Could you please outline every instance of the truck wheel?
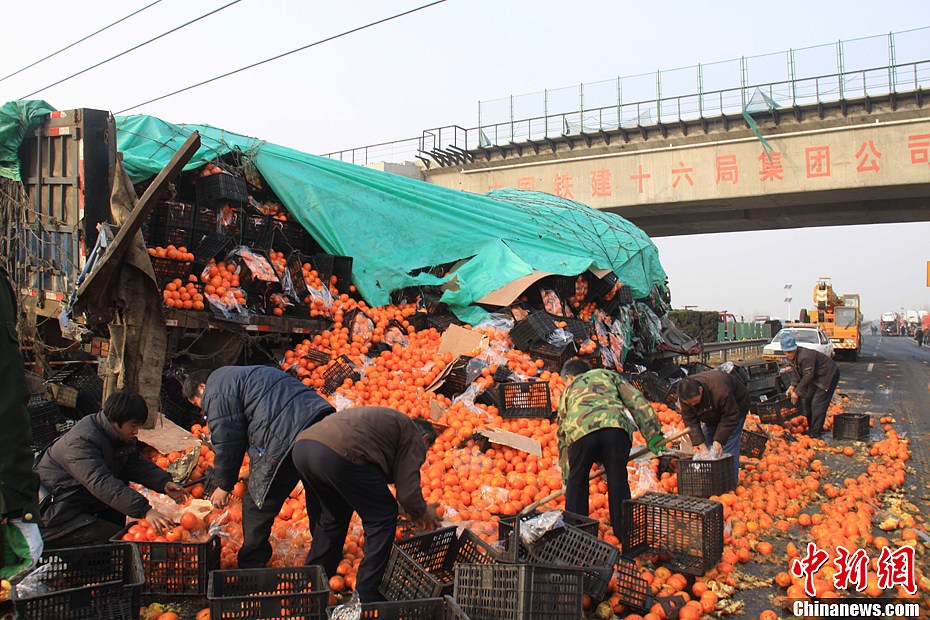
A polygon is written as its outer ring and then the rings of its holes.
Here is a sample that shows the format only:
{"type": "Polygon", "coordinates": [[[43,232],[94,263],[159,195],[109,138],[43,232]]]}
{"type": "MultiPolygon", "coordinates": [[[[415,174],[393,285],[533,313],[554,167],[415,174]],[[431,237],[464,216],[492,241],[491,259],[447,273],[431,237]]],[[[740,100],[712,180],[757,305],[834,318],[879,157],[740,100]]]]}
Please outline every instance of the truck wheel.
{"type": "Polygon", "coordinates": [[[809,321],[809,314],[807,310],[808,309],[801,309],[799,315],[799,322],[804,323],[808,323],[809,321]]]}
{"type": "Polygon", "coordinates": [[[850,350],[849,353],[849,357],[851,361],[855,362],[858,360],[859,352],[858,350],[850,350]]]}

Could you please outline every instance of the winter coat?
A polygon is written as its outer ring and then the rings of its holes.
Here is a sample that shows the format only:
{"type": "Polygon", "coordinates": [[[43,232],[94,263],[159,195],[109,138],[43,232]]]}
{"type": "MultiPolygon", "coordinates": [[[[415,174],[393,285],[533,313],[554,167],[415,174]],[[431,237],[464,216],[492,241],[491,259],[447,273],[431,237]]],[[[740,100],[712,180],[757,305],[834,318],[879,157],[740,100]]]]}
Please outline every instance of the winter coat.
{"type": "Polygon", "coordinates": [[[690,376],[703,387],[703,395],[701,401],[696,407],[692,407],[681,401],[681,415],[689,430],[689,435],[694,446],[705,443],[705,438],[701,429],[701,422],[716,429],[713,440],[723,445],[739,425],[740,419],[745,417],[748,412],[750,398],[746,387],[736,375],[717,370],[711,370],[690,376]]]}
{"type": "Polygon", "coordinates": [[[829,357],[818,351],[798,346],[796,358],[788,363],[794,370],[797,378],[791,383],[800,398],[813,398],[816,389],[829,390],[835,377],[839,376],[839,369],[836,363],[829,357]]]}
{"type": "Polygon", "coordinates": [[[43,501],[42,521],[43,537],[46,541],[54,540],[94,521],[93,513],[99,512],[104,505],[133,518],[142,519],[151,508],[148,500],[129,486],[128,482],[136,482],[158,493],[163,493],[166,484],[172,480],[170,474],[142,456],[137,441],[123,442],[104,413],[100,412],[83,418],[71,429],[48,448],[36,467],[42,486],[49,491],[52,501],[43,501]]]}
{"type": "Polygon", "coordinates": [[[0,436],[0,516],[21,517],[27,522],[38,518],[38,479],[32,470],[33,454],[30,445],[32,441],[30,419],[25,406],[28,393],[23,373],[23,360],[20,353],[16,325],[16,298],[5,272],[0,269],[0,375],[3,379],[3,386],[0,390],[0,427],[4,428],[0,436]]]}
{"type": "Polygon", "coordinates": [[[277,368],[262,366],[228,366],[217,369],[208,377],[200,403],[207,419],[215,454],[214,465],[216,486],[230,492],[237,481],[244,454],[248,453],[250,459],[249,492],[259,509],[263,504],[278,468],[285,459],[290,457],[290,452],[298,433],[333,412],[334,408],[324,399],[293,376],[277,368]]]}
{"type": "Polygon", "coordinates": [[[297,441],[310,440],[323,444],[350,462],[359,465],[370,463],[378,467],[384,475],[387,482],[395,485],[397,500],[414,520],[422,518],[426,511],[426,505],[421,488],[420,469],[425,460],[427,449],[420,430],[407,415],[389,407],[363,406],[345,409],[300,433],[297,441]]]}

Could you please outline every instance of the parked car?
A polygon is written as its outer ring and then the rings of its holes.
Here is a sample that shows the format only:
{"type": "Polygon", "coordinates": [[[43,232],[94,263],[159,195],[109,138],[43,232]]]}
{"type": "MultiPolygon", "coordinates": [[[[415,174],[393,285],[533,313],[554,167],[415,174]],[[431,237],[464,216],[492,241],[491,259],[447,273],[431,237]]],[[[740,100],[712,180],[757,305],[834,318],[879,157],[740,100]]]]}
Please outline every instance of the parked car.
{"type": "Polygon", "coordinates": [[[781,341],[784,335],[791,333],[795,335],[798,346],[814,349],[832,358],[834,354],[834,346],[824,331],[816,327],[787,327],[780,330],[774,337],[772,341],[763,348],[763,361],[776,361],[782,363],[788,362],[782,352],[781,341]]]}

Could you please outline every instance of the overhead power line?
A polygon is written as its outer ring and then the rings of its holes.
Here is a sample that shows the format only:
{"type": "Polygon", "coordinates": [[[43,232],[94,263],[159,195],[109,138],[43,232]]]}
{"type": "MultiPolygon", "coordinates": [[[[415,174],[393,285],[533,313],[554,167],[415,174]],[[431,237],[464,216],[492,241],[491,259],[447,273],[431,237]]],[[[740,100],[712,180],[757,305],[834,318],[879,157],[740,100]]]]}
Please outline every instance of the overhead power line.
{"type": "Polygon", "coordinates": [[[0,78],[0,82],[16,75],[41,63],[81,43],[134,16],[163,1],[161,0],[157,0],[121,18],[94,32],[89,34],[78,40],[10,74],[0,78]]]}
{"type": "Polygon", "coordinates": [[[60,84],[94,69],[140,48],[206,18],[226,9],[242,1],[243,0],[234,0],[227,4],[178,26],[102,61],[50,84],[36,90],[20,98],[25,99],[50,88],[60,84]]]}
{"type": "Polygon", "coordinates": [[[240,68],[182,88],[149,100],[134,105],[119,111],[115,114],[121,114],[128,111],[187,91],[256,67],[324,43],[394,20],[442,3],[448,0],[436,0],[429,3],[404,12],[400,13],[339,33],[292,50],[240,68]]]}

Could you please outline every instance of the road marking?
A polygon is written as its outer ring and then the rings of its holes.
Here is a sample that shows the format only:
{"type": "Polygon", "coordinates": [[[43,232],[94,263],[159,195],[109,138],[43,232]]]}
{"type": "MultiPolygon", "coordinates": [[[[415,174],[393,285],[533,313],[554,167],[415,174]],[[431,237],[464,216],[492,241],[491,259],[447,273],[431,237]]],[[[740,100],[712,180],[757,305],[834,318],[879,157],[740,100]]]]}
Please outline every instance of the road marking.
{"type": "Polygon", "coordinates": [[[869,364],[867,368],[867,372],[872,372],[874,367],[874,363],[869,363],[869,364]]]}

